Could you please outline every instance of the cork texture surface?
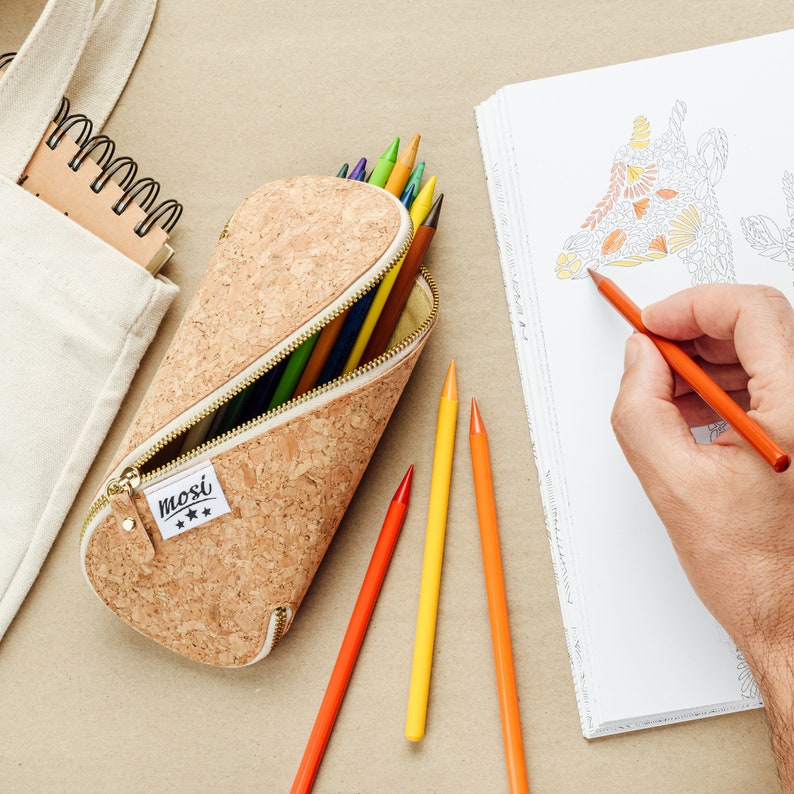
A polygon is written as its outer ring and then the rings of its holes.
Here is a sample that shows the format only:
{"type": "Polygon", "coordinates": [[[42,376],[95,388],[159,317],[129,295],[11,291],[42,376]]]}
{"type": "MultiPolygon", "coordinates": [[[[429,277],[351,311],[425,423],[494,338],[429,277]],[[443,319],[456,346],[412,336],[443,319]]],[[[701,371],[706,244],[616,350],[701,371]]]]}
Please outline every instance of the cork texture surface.
{"type": "Polygon", "coordinates": [[[244,200],[231,219],[212,256],[196,292],[117,455],[118,460],[174,418],[219,387],[321,312],[380,259],[398,234],[401,220],[399,207],[389,195],[359,182],[319,176],[289,178],[264,185],[244,200]]]}
{"type": "Polygon", "coordinates": [[[363,474],[428,336],[424,335],[406,358],[356,389],[314,409],[310,400],[304,414],[211,459],[232,512],[166,541],[160,535],[143,494],[134,495],[136,512],[154,547],[154,559],[143,556],[140,539],[124,531],[111,513],[95,531],[87,546],[85,563],[90,582],[108,606],[137,630],[190,659],[221,666],[241,666],[253,660],[262,651],[272,610],[284,605],[296,612],[363,474]]]}

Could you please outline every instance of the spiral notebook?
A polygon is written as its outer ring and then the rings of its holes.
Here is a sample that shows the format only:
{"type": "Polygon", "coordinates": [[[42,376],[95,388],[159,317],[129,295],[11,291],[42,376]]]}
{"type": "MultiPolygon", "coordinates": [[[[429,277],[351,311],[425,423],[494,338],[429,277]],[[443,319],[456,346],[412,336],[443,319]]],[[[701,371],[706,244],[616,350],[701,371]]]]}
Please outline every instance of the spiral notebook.
{"type": "MultiPolygon", "coordinates": [[[[792,297],[794,212],[794,108],[778,90],[794,81],[794,30],[735,43],[507,86],[475,109],[495,227],[583,733],[592,737],[760,706],[757,686],[741,654],[692,591],[663,527],[616,444],[609,418],[622,371],[623,347],[631,328],[598,294],[586,271],[589,266],[611,277],[641,306],[697,282],[727,281],[771,284],[792,297]]],[[[716,426],[701,429],[701,442],[721,430],[716,426]]]]}
{"type": "MultiPolygon", "coordinates": [[[[138,177],[138,165],[131,157],[117,155],[114,141],[104,134],[92,135],[92,121],[84,115],[71,112],[69,100],[64,97],[59,110],[26,167],[18,184],[154,274],[158,272],[174,252],[167,240],[181,214],[182,205],[173,199],[158,201],[160,184],[150,177],[138,177]]],[[[0,57],[0,74],[13,57],[12,53],[0,57]]]]}

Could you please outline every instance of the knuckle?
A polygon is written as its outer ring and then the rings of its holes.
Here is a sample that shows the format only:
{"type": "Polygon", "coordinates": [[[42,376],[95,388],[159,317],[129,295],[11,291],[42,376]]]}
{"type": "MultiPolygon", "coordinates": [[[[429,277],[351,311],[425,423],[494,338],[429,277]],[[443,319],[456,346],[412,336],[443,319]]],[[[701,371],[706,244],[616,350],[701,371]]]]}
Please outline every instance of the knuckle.
{"type": "Polygon", "coordinates": [[[635,405],[636,401],[628,398],[619,394],[613,406],[610,416],[610,420],[613,431],[616,436],[621,443],[626,439],[632,437],[637,424],[637,413],[635,405]]]}

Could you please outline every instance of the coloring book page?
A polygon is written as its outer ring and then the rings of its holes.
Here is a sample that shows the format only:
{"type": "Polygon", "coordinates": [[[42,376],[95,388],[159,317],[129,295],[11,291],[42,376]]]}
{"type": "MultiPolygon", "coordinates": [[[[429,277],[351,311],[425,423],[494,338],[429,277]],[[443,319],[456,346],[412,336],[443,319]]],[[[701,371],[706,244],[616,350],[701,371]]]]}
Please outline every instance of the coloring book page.
{"type": "MultiPolygon", "coordinates": [[[[662,525],[624,459],[611,430],[610,414],[622,371],[623,346],[632,329],[597,292],[586,270],[591,267],[615,280],[640,307],[690,285],[720,281],[770,284],[794,295],[794,112],[780,89],[794,78],[794,33],[788,32],[721,46],[508,86],[477,108],[476,114],[502,265],[583,730],[587,737],[761,705],[757,690],[741,654],[691,591],[662,525]]],[[[721,429],[719,424],[697,431],[704,443],[721,429]]]]}

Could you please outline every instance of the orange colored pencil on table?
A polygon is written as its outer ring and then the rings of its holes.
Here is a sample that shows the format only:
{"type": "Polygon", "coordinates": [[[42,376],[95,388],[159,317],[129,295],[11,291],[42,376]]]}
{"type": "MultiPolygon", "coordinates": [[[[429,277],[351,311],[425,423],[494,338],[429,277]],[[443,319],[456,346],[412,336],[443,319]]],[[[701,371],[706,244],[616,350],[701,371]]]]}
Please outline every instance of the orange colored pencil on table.
{"type": "Polygon", "coordinates": [[[660,337],[648,331],[642,322],[640,309],[614,281],[588,268],[590,274],[599,291],[626,320],[638,331],[648,336],[653,342],[670,367],[720,416],[738,432],[772,467],[777,472],[783,472],[788,469],[791,461],[790,456],[776,444],[760,426],[682,349],[673,341],[660,337]]]}
{"type": "Polygon", "coordinates": [[[479,525],[498,692],[504,745],[510,793],[528,792],[528,786],[516,686],[498,529],[496,510],[487,434],[475,399],[471,401],[470,443],[473,475],[479,525]]]}
{"type": "Polygon", "coordinates": [[[413,473],[413,465],[408,469],[392,499],[388,509],[355,605],[333,670],[296,776],[291,789],[291,794],[310,792],[348,684],[399,534],[407,511],[413,473]]]}

